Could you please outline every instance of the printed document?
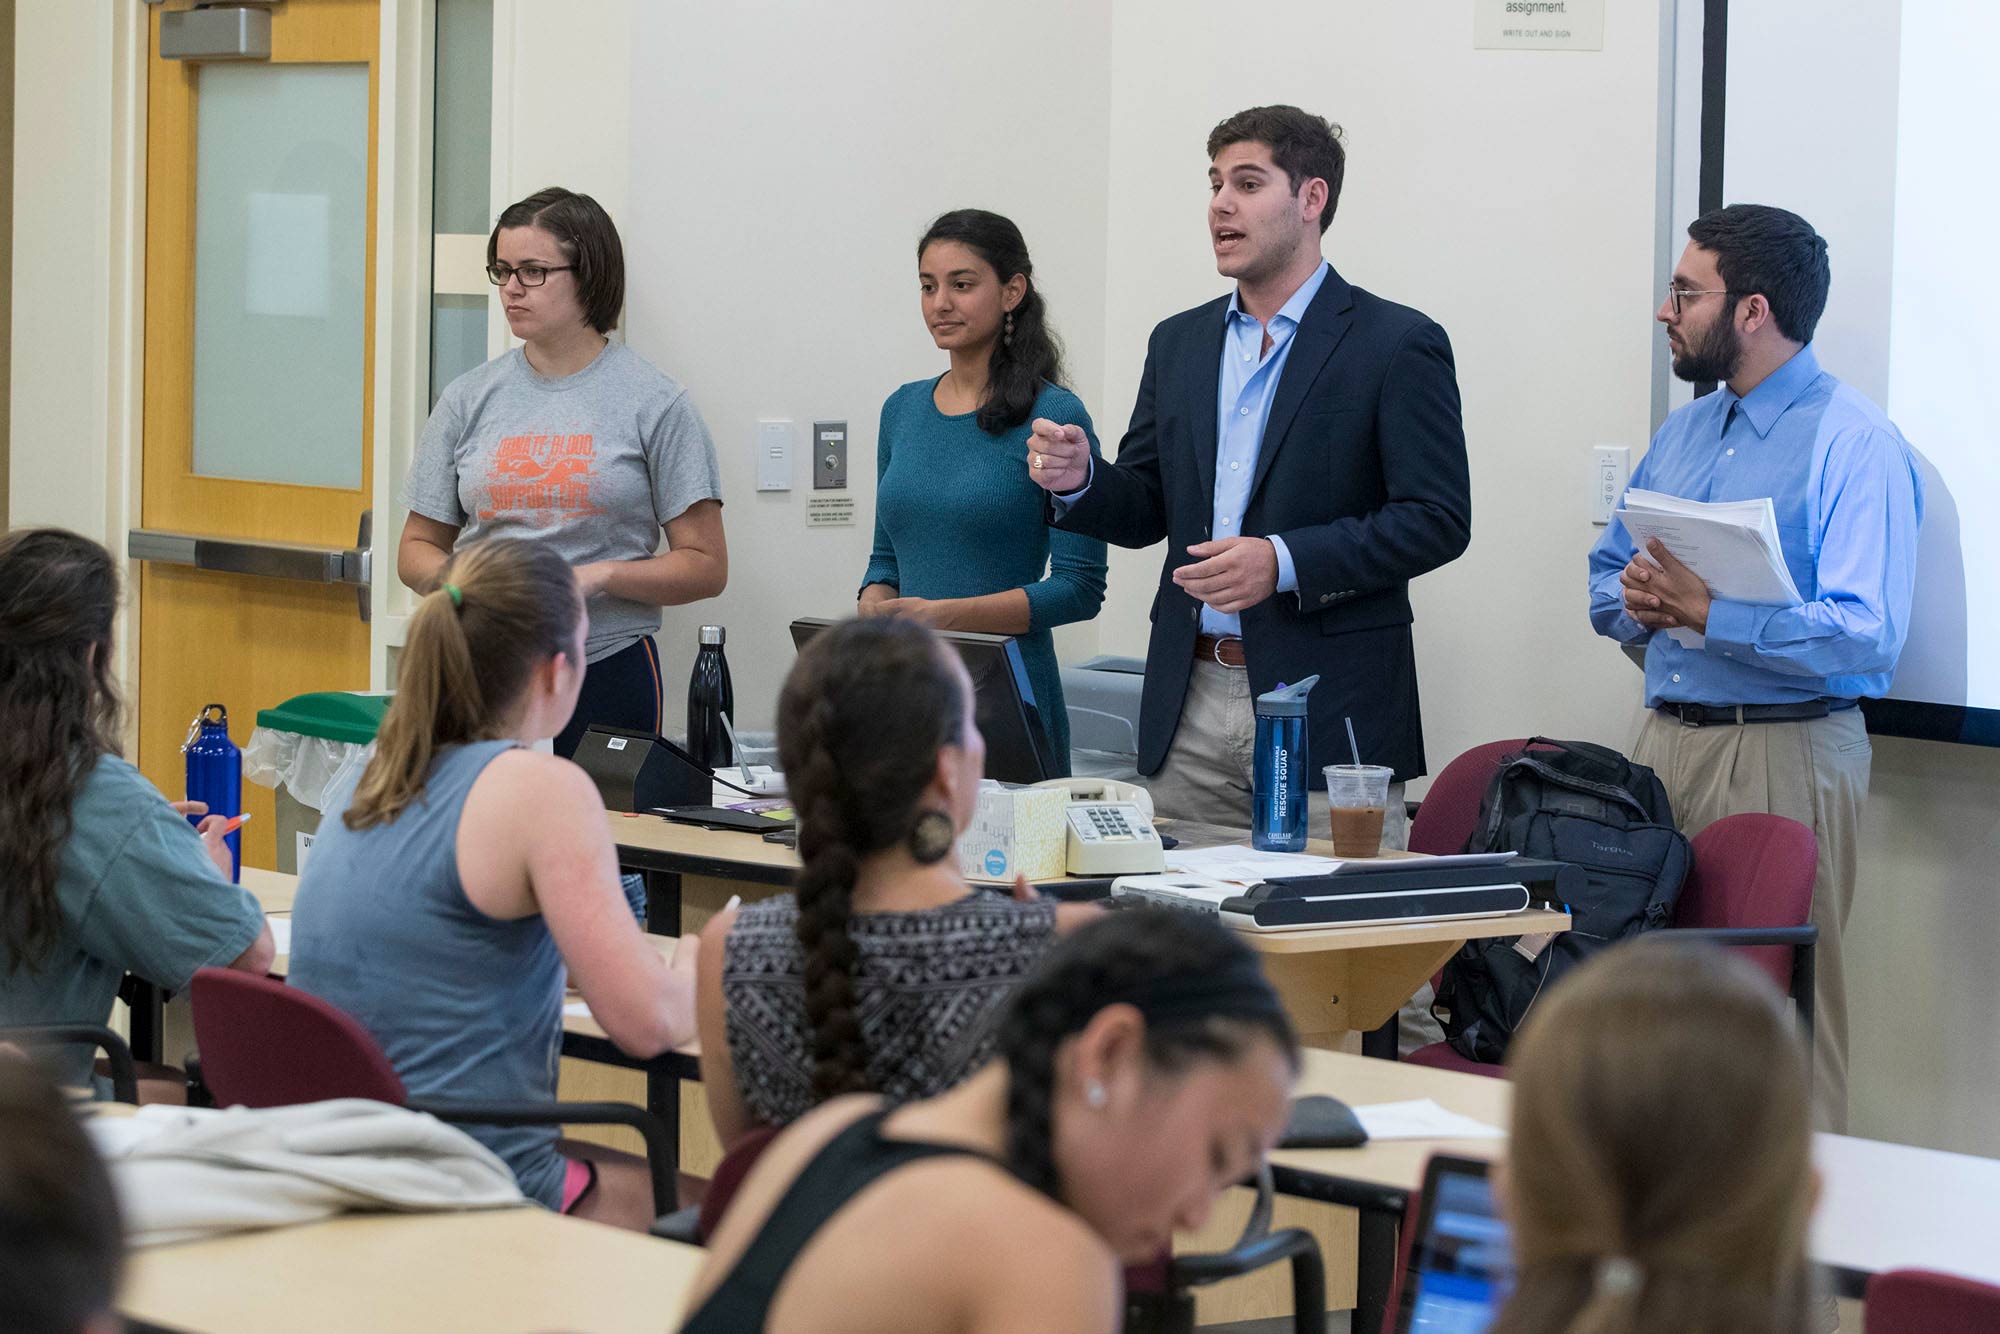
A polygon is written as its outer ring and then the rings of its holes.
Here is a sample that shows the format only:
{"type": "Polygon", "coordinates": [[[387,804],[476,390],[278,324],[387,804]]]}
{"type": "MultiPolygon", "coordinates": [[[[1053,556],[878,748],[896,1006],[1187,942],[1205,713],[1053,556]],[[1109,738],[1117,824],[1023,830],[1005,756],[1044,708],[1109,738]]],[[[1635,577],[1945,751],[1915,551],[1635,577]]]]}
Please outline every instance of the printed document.
{"type": "MultiPolygon", "coordinates": [[[[1705,503],[1632,487],[1617,514],[1644,560],[1654,563],[1645,546],[1656,537],[1674,556],[1703,578],[1713,596],[1757,605],[1796,606],[1803,601],[1784,561],[1771,499],[1705,503]]],[[[1702,647],[1703,635],[1683,626],[1666,632],[1677,642],[1693,650],[1702,647]]]]}

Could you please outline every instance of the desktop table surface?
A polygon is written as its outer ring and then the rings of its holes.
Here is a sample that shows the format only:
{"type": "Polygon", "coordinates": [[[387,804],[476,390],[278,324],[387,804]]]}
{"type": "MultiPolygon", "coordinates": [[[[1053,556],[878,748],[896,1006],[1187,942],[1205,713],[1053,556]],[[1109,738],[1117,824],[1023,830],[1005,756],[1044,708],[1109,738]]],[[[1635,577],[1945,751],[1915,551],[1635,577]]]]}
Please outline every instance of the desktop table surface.
{"type": "MultiPolygon", "coordinates": [[[[1814,1159],[1822,1175],[1822,1193],[1813,1221],[1810,1249],[1812,1259],[1854,1278],[1906,1266],[1937,1269],[2000,1284],[2000,1177],[2000,1160],[1825,1133],[1815,1134],[1814,1159]]],[[[1448,1109],[1506,1130],[1512,1104],[1509,1081],[1322,1050],[1307,1050],[1297,1094],[1324,1093],[1356,1106],[1429,1097],[1448,1109]]],[[[1505,1157],[1507,1140],[1499,1139],[1378,1141],[1354,1149],[1278,1150],[1269,1159],[1285,1175],[1414,1191],[1420,1187],[1427,1159],[1434,1153],[1488,1160],[1505,1157]]]]}
{"type": "Polygon", "coordinates": [[[515,1331],[588,1330],[600,1334],[671,1329],[702,1263],[702,1250],[531,1207],[487,1211],[415,1215],[365,1214],[202,1241],[144,1248],[131,1253],[117,1306],[127,1316],[165,1327],[217,1334],[282,1329],[298,1334],[455,1329],[515,1331]]]}

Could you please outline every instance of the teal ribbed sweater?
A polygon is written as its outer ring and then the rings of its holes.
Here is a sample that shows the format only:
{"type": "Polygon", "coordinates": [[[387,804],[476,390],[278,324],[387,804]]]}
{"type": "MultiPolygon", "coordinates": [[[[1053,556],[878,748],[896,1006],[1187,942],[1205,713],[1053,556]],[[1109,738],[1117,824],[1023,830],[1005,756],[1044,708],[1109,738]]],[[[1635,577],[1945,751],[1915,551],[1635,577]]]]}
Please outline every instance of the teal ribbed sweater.
{"type": "MultiPolygon", "coordinates": [[[[902,386],[884,404],[878,437],[878,480],[874,550],[862,584],[889,584],[905,596],[933,599],[972,597],[1023,587],[1030,605],[1030,631],[1017,637],[1038,704],[1050,726],[1059,764],[1068,771],[1069,731],[1050,627],[1095,617],[1103,599],[1107,566],[1104,542],[1050,529],[1044,521],[1043,492],[1028,478],[1025,461],[1029,428],[1026,423],[996,437],[978,428],[975,414],[945,415],[934,405],[935,377],[902,386]]],[[[1045,384],[1031,416],[1083,427],[1095,455],[1099,445],[1087,411],[1074,393],[1045,384]]]]}

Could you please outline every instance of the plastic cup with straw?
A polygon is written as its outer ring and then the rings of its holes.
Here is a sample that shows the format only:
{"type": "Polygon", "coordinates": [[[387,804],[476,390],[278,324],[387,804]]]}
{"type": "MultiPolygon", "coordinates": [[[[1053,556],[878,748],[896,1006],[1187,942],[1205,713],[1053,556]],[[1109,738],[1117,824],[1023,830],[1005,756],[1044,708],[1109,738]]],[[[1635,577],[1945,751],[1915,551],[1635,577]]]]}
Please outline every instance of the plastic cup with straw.
{"type": "Polygon", "coordinates": [[[1353,764],[1324,766],[1329,806],[1330,830],[1336,856],[1343,858],[1373,857],[1379,853],[1389,785],[1394,771],[1386,766],[1363,764],[1351,716],[1344,719],[1353,764]]]}

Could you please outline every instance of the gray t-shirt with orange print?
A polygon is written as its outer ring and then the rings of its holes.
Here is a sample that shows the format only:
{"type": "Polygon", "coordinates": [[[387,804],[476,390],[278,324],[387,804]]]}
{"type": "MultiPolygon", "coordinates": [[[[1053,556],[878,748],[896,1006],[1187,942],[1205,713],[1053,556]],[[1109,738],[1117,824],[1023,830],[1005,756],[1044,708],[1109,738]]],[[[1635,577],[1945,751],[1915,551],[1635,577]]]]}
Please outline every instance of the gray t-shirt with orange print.
{"type": "MultiPolygon", "coordinates": [[[[559,380],[543,377],[517,347],[450,383],[429,419],[400,499],[414,513],[460,528],[458,544],[495,536],[549,541],[570,564],[645,558],[660,549],[663,526],[702,499],[722,499],[714,440],[683,386],[624,345],[613,342],[585,369],[559,380]]],[[[590,600],[586,660],[598,661],[659,630],[659,608],[601,594],[590,600]]]]}

